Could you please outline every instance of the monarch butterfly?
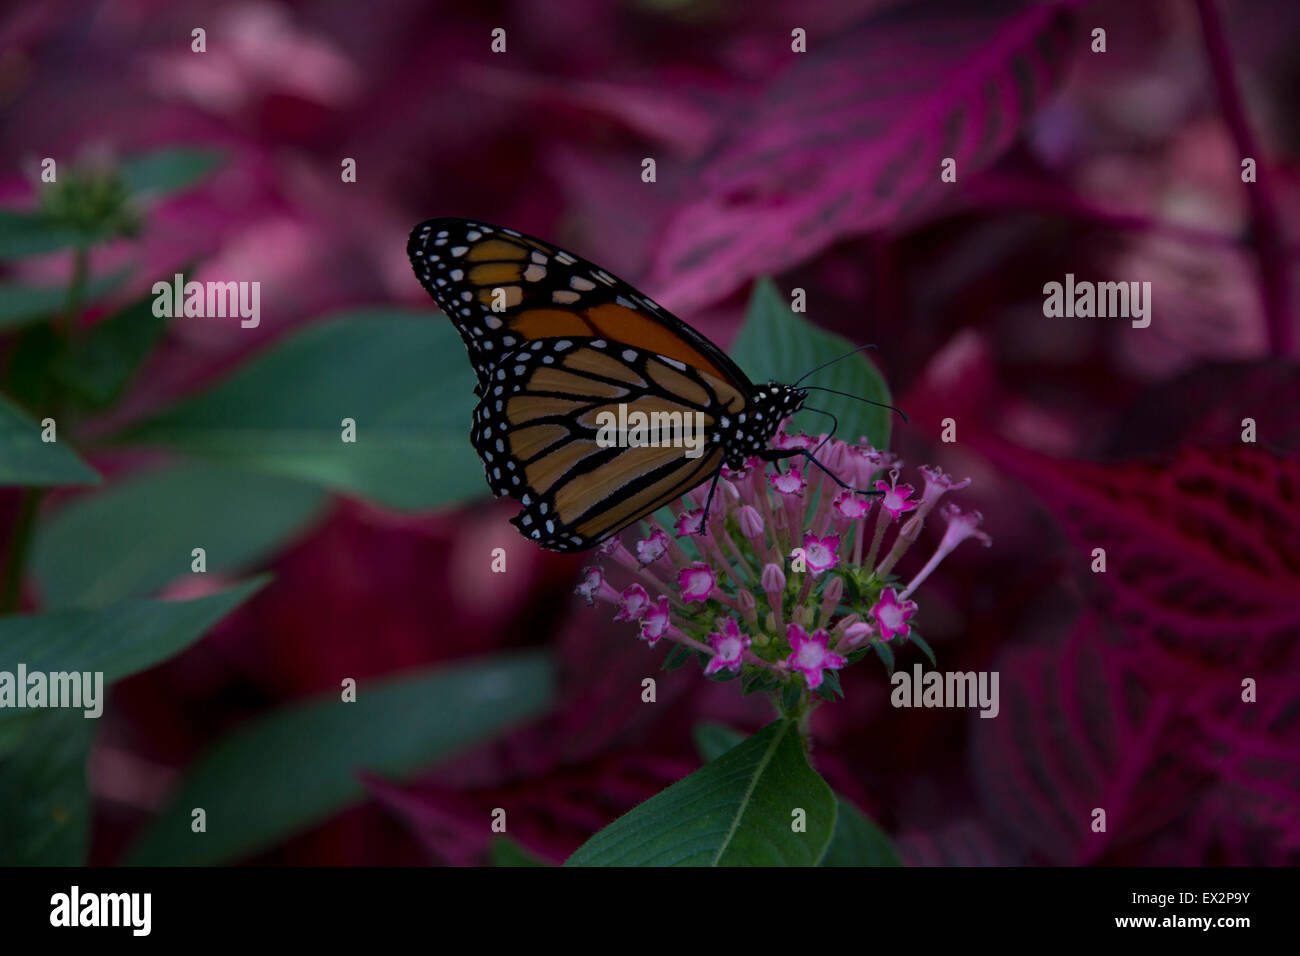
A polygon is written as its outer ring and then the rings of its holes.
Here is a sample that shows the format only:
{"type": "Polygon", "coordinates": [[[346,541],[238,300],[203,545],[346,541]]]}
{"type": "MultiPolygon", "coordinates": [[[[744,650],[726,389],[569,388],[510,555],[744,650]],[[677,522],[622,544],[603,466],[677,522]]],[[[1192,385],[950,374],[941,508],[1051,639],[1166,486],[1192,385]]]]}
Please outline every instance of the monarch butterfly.
{"type": "Polygon", "coordinates": [[[769,462],[802,454],[822,467],[807,449],[768,447],[782,420],[803,407],[808,388],[771,382],[758,386],[714,343],[623,281],[586,260],[515,230],[457,218],[432,218],[414,227],[406,248],[417,278],[460,332],[477,377],[471,439],[494,495],[515,497],[524,508],[511,521],[525,536],[551,551],[574,552],[592,548],[658,508],[712,479],[705,516],[723,466],[740,470],[753,455],[769,462]],[[698,415],[705,433],[701,453],[692,459],[671,445],[601,445],[598,422],[621,406],[647,413],[698,415]]]}

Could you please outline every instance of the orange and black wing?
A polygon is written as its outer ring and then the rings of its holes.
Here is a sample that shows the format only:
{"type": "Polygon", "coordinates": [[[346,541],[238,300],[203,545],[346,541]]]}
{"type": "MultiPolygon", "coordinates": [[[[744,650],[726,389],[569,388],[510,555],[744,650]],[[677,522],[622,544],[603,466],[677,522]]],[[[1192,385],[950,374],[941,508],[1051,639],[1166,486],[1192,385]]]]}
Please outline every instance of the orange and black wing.
{"type": "Polygon", "coordinates": [[[455,325],[465,343],[478,379],[476,393],[481,396],[489,378],[507,355],[541,338],[618,342],[643,351],[672,358],[747,393],[754,388],[747,377],[716,345],[628,284],[590,262],[543,241],[506,228],[457,218],[436,218],[417,225],[409,237],[407,251],[419,281],[455,325]]]}
{"type": "Polygon", "coordinates": [[[473,420],[471,439],[483,462],[493,493],[515,497],[524,507],[512,521],[524,535],[551,550],[567,552],[586,550],[715,476],[723,460],[718,423],[745,407],[745,396],[728,381],[676,359],[612,340],[583,341],[563,336],[537,339],[502,357],[485,383],[473,420]],[[679,416],[702,426],[698,455],[691,457],[684,446],[642,447],[608,446],[598,442],[600,412],[617,415],[620,403],[628,410],[679,416]]]}

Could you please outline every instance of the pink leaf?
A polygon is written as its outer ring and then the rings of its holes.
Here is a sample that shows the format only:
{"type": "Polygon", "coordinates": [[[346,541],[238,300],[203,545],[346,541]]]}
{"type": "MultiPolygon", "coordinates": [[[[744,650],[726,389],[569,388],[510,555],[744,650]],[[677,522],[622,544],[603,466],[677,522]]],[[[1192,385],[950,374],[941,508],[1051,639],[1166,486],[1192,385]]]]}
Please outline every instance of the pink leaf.
{"type": "Polygon", "coordinates": [[[1225,452],[1183,449],[1168,464],[1063,462],[989,443],[985,449],[1012,474],[1025,480],[1053,511],[1079,552],[1080,570],[1110,598],[1110,611],[1126,633],[1206,664],[1249,663],[1276,666],[1295,656],[1300,624],[1300,463],[1245,444],[1225,452]],[[1090,573],[1094,548],[1105,548],[1106,573],[1090,573]]]}
{"type": "Polygon", "coordinates": [[[1010,651],[999,661],[1002,712],[998,719],[972,721],[972,767],[989,816],[1031,862],[1190,865],[1213,863],[1277,864],[1300,859],[1300,751],[1296,741],[1296,678],[1263,678],[1257,702],[1243,701],[1240,684],[1216,669],[1182,670],[1161,652],[1122,641],[1095,615],[1088,615],[1060,649],[1029,647],[1010,651]],[[1097,809],[1105,811],[1105,831],[1093,828],[1097,809]]]}
{"type": "Polygon", "coordinates": [[[1004,15],[991,15],[987,4],[913,3],[887,12],[832,40],[818,41],[774,82],[699,172],[704,194],[682,208],[668,228],[647,283],[669,307],[686,314],[725,295],[760,274],[782,271],[815,255],[840,237],[885,227],[958,187],[940,181],[940,160],[955,158],[959,182],[993,160],[1013,139],[1024,120],[1060,79],[1071,34],[1059,4],[1026,3],[998,4],[1004,15]]]}

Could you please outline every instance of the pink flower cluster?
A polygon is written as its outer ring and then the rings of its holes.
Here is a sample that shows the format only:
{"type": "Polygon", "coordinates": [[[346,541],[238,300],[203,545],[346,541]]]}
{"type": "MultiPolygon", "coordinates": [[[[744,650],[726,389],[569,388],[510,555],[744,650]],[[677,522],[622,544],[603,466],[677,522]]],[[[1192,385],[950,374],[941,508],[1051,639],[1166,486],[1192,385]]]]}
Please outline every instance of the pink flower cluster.
{"type": "Polygon", "coordinates": [[[861,441],[855,444],[780,431],[773,443],[779,447],[817,449],[817,459],[851,489],[871,489],[876,495],[843,488],[814,466],[787,465],[783,471],[752,458],[742,472],[724,469],[702,530],[704,486],[687,496],[670,532],[655,518],[649,519],[649,533],[629,549],[618,537],[603,544],[599,552],[629,573],[634,581],[620,590],[611,584],[600,564],[588,568],[577,590],[591,604],[599,600],[616,606],[615,620],[639,624],[639,636],[653,647],[663,638],[699,653],[706,675],[743,675],[772,690],[799,681],[811,691],[822,690],[829,677],[872,646],[909,638],[917,605],[910,597],[947,555],[968,537],[990,544],[977,512],[964,512],[950,502],[939,509],[947,528],[935,552],[903,588],[893,572],[946,492],[965,488],[971,480],[955,481],[937,468],[921,466],[922,489],[900,482],[902,461],[861,441]]]}

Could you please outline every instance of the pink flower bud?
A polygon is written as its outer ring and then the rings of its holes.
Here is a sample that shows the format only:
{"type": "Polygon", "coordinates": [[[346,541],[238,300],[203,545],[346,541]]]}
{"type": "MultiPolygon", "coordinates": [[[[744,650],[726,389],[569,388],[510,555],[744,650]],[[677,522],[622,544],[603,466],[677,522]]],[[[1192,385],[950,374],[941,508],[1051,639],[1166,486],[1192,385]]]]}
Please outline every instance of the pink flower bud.
{"type": "Polygon", "coordinates": [[[768,563],[762,571],[761,580],[763,589],[770,597],[775,594],[779,595],[784,591],[786,584],[786,578],[782,568],[774,563],[768,563]]]}
{"type": "Polygon", "coordinates": [[[739,510],[738,515],[740,530],[747,539],[761,538],[765,531],[764,522],[758,510],[751,505],[745,504],[739,510]]]}

